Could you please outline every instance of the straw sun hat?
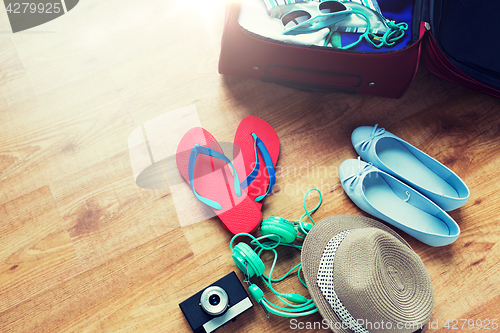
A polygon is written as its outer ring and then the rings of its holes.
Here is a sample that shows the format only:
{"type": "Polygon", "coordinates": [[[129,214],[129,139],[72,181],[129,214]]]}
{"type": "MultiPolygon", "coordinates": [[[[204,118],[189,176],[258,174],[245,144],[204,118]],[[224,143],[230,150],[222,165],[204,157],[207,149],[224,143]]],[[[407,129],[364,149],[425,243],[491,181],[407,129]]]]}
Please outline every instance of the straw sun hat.
{"type": "Polygon", "coordinates": [[[385,332],[411,332],[420,331],[429,320],[433,307],[433,291],[430,278],[420,258],[396,232],[379,222],[366,217],[347,215],[339,215],[326,218],[315,225],[310,231],[304,241],[301,258],[304,276],[310,293],[324,320],[334,332],[378,333],[385,332]]]}

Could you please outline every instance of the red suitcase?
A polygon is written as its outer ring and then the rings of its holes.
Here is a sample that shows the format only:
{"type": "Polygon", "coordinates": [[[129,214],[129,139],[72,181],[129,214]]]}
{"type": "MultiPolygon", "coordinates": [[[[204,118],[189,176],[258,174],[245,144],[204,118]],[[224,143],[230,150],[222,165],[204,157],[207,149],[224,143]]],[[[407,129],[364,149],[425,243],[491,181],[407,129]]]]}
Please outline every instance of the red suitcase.
{"type": "Polygon", "coordinates": [[[390,50],[362,51],[337,50],[330,47],[304,46],[290,45],[255,34],[241,27],[238,21],[241,3],[231,1],[227,6],[219,63],[219,73],[261,80],[265,82],[272,82],[306,91],[340,92],[394,98],[401,98],[409,87],[416,73],[420,59],[431,72],[443,78],[500,98],[500,67],[496,61],[500,58],[497,32],[499,20],[495,17],[500,11],[500,1],[414,0],[397,0],[411,3],[413,18],[409,33],[409,41],[404,48],[394,51],[390,50]]]}

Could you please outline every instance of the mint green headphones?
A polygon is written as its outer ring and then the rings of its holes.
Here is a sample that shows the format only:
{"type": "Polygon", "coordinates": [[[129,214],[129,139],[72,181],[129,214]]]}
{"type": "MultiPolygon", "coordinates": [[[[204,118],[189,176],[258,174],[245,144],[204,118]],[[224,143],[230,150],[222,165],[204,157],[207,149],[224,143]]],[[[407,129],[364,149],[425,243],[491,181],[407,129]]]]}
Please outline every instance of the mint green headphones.
{"type": "Polygon", "coordinates": [[[276,248],[280,245],[292,247],[301,250],[303,246],[294,244],[295,240],[304,238],[312,227],[314,221],[311,216],[319,207],[322,199],[321,192],[317,189],[311,189],[305,195],[303,201],[305,213],[298,221],[289,221],[279,217],[273,216],[269,217],[262,222],[260,230],[262,236],[257,238],[251,234],[243,233],[235,235],[230,242],[230,247],[232,251],[232,257],[237,266],[246,276],[245,282],[249,285],[248,290],[253,299],[257,301],[263,308],[268,316],[268,312],[279,316],[288,317],[296,317],[309,315],[318,311],[312,299],[306,297],[299,294],[291,293],[282,293],[275,290],[271,283],[282,281],[298,268],[297,274],[301,283],[307,288],[306,284],[302,279],[300,275],[301,267],[301,262],[292,268],[283,276],[279,278],[272,278],[272,274],[277,261],[277,255],[276,248]],[[264,297],[264,293],[260,287],[250,282],[250,278],[255,277],[261,278],[278,299],[286,305],[285,307],[274,304],[264,297]],[[305,202],[307,195],[312,191],[316,191],[320,194],[319,202],[315,208],[310,211],[307,210],[305,202]],[[268,275],[265,274],[265,265],[259,256],[265,251],[272,251],[274,254],[274,259],[268,275]],[[252,239],[249,246],[247,243],[241,242],[233,246],[235,239],[242,236],[246,236],[252,239]],[[308,216],[312,223],[302,222],[304,216],[308,216]],[[254,244],[255,248],[250,247],[254,244]]]}

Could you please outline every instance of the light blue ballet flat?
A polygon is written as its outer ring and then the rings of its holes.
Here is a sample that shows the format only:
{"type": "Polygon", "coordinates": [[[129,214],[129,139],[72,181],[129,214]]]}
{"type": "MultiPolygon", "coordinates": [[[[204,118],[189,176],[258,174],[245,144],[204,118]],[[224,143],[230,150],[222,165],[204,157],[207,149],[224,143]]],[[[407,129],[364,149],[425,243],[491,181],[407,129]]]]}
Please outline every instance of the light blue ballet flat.
{"type": "Polygon", "coordinates": [[[342,163],[339,169],[339,177],[345,192],[360,209],[398,228],[424,243],[433,246],[444,246],[452,243],[459,237],[460,229],[456,222],[440,207],[420,193],[394,177],[359,159],[348,159],[342,163]]]}
{"type": "Polygon", "coordinates": [[[433,158],[396,136],[375,125],[374,127],[366,126],[359,127],[354,130],[351,137],[352,143],[357,153],[364,161],[369,162],[379,169],[394,176],[417,190],[446,211],[451,211],[464,205],[470,197],[470,191],[464,182],[451,170],[433,158]]]}

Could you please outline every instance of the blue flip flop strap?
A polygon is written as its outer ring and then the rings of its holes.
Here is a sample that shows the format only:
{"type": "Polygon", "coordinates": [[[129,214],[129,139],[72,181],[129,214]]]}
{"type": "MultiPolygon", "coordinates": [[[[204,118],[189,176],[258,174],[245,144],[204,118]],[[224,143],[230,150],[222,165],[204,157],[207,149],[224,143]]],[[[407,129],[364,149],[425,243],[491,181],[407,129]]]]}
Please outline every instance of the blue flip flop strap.
{"type": "MultiPolygon", "coordinates": [[[[254,140],[254,152],[256,160],[256,161],[255,165],[253,169],[250,173],[240,184],[241,188],[246,189],[254,180],[258,174],[260,166],[260,164],[257,149],[257,142],[258,141],[254,140]]],[[[254,135],[253,132],[252,135],[254,135]]]]}
{"type": "Polygon", "coordinates": [[[189,181],[193,192],[198,199],[205,204],[217,210],[222,210],[222,205],[215,201],[207,198],[203,197],[197,193],[194,187],[194,170],[197,157],[199,153],[219,159],[224,161],[229,164],[233,171],[234,175],[234,187],[236,195],[239,197],[241,196],[241,189],[238,175],[233,165],[229,159],[224,155],[219,152],[209,148],[201,146],[197,144],[192,148],[190,155],[188,167],[189,181]]]}
{"type": "Polygon", "coordinates": [[[269,183],[268,188],[265,194],[255,198],[256,203],[260,201],[271,192],[275,184],[276,180],[275,168],[270,155],[265,145],[262,140],[253,133],[251,134],[254,139],[254,148],[256,159],[256,165],[252,171],[242,183],[242,187],[245,188],[254,180],[258,173],[260,164],[258,156],[257,149],[260,151],[269,174],[269,183]]]}

